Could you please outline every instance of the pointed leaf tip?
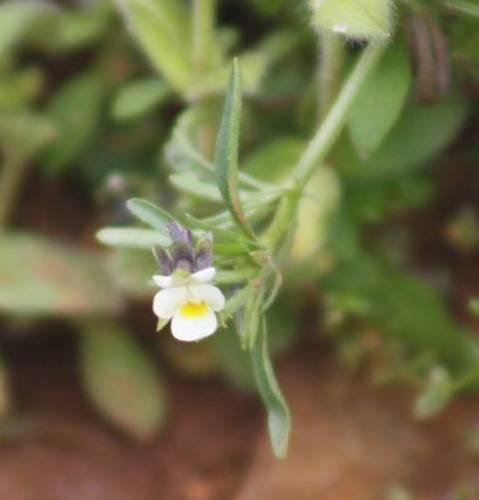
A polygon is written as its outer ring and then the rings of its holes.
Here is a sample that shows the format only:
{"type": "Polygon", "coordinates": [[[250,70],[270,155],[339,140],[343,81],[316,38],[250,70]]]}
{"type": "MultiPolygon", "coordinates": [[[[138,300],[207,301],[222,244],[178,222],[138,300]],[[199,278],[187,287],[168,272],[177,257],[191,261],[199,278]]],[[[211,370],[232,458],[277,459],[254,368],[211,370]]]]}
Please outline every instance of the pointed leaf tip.
{"type": "Polygon", "coordinates": [[[235,57],[233,64],[230,78],[227,90],[221,123],[217,138],[214,163],[216,171],[217,184],[225,204],[240,230],[250,238],[254,238],[254,234],[246,219],[242,206],[238,186],[238,156],[242,102],[241,74],[239,62],[235,57]]]}

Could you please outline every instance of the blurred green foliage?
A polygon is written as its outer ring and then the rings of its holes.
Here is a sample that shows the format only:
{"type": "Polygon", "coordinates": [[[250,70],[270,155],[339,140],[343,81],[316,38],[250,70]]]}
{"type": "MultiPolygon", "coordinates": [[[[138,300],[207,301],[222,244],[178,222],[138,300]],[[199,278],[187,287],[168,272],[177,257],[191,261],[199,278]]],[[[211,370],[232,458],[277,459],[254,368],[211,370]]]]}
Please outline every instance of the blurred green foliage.
{"type": "MultiPolygon", "coordinates": [[[[220,126],[221,105],[233,56],[237,56],[242,68],[244,98],[238,184],[245,192],[242,209],[254,227],[264,227],[281,195],[270,190],[271,184],[288,183],[292,169],[316,127],[319,113],[317,35],[310,27],[308,2],[250,0],[238,23],[230,18],[231,3],[219,0],[214,21],[199,28],[192,2],[167,0],[80,3],[68,8],[47,1],[11,0],[0,4],[0,150],[3,164],[0,173],[0,312],[14,317],[62,316],[76,320],[80,332],[82,381],[92,401],[107,418],[136,438],[147,438],[163,425],[167,404],[158,374],[133,337],[117,324],[127,298],[151,299],[150,278],[155,266],[147,250],[155,243],[163,243],[164,235],[133,225],[123,206],[128,197],[150,198],[180,215],[187,212],[206,217],[209,224],[231,232],[221,199],[212,170],[216,132],[220,126]],[[46,185],[56,178],[68,179],[99,215],[91,232],[104,221],[110,227],[99,234],[103,242],[127,247],[103,257],[79,240],[57,242],[54,235],[36,235],[37,227],[15,228],[6,215],[15,212],[15,194],[32,171],[46,185]],[[261,183],[260,196],[250,180],[261,183]]],[[[460,153],[477,155],[469,141],[455,141],[478,116],[479,18],[456,3],[439,1],[395,2],[394,15],[382,8],[394,2],[369,2],[380,11],[379,24],[352,2],[326,2],[313,14],[318,27],[351,23],[351,35],[381,37],[393,29],[393,42],[356,100],[343,133],[322,171],[312,178],[301,203],[297,234],[284,270],[290,284],[270,314],[269,338],[276,353],[288,348],[298,331],[313,289],[314,303],[322,312],[321,330],[344,336],[351,346],[359,342],[363,325],[373,326],[385,341],[394,372],[404,373],[424,390],[415,412],[423,417],[441,409],[460,389],[478,389],[475,373],[479,350],[473,334],[452,318],[440,293],[404,263],[412,259],[408,249],[394,249],[402,258],[393,260],[378,230],[398,224],[415,239],[407,223],[396,222],[399,215],[424,207],[435,195],[443,155],[455,142],[460,153]],[[422,92],[424,73],[435,79],[431,87],[443,89],[425,102],[422,92]]],[[[213,338],[206,348],[213,367],[238,389],[252,390],[252,367],[231,327],[213,338]]],[[[361,46],[340,43],[346,65],[331,81],[333,94],[338,91],[361,46]]],[[[217,240],[217,262],[226,262],[244,241],[228,247],[217,240]]],[[[236,186],[224,184],[234,211],[236,186]]],[[[25,210],[42,212],[21,197],[25,210]]],[[[1,373],[0,401],[5,391],[1,373]]]]}

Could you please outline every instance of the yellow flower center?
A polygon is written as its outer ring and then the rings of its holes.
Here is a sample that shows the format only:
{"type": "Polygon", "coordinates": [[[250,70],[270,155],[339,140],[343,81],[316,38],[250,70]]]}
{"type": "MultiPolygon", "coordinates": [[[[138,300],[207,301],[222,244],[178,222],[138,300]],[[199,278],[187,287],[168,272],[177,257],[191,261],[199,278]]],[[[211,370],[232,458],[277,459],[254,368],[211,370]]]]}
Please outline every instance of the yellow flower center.
{"type": "Polygon", "coordinates": [[[180,307],[179,311],[182,316],[189,319],[201,317],[207,313],[208,309],[208,305],[204,302],[187,302],[180,307]]]}

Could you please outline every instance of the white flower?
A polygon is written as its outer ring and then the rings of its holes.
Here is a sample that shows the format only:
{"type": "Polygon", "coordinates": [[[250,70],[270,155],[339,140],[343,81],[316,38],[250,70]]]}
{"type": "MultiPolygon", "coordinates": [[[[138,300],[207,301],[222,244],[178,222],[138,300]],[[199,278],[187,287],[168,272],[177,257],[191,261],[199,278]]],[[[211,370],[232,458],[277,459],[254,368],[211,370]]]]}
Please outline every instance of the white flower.
{"type": "Polygon", "coordinates": [[[174,337],[182,341],[196,341],[204,338],[212,334],[216,331],[218,324],[217,318],[215,313],[223,309],[225,304],[225,298],[221,291],[210,283],[216,275],[216,271],[213,266],[190,275],[186,278],[173,275],[169,276],[154,275],[153,280],[162,289],[154,296],[153,309],[155,315],[164,320],[171,320],[171,330],[174,337]]]}

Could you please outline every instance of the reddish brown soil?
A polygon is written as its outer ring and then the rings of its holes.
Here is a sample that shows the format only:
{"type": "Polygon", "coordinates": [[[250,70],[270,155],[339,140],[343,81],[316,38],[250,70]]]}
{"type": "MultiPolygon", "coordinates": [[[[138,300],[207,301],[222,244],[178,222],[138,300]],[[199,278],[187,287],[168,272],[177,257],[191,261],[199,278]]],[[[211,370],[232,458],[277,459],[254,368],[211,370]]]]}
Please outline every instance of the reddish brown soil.
{"type": "Polygon", "coordinates": [[[479,475],[479,467],[465,447],[465,434],[479,422],[479,402],[476,398],[457,401],[438,419],[419,424],[411,419],[411,393],[392,387],[377,389],[361,377],[351,377],[331,361],[320,342],[309,341],[280,362],[280,378],[292,407],[295,422],[289,459],[282,463],[272,458],[259,405],[253,398],[241,396],[216,379],[199,382],[168,374],[168,386],[172,399],[172,415],[162,435],[147,445],[134,444],[114,431],[93,413],[80,390],[75,367],[74,336],[43,337],[9,350],[15,392],[25,426],[28,418],[31,427],[11,429],[0,426],[0,498],[7,500],[273,500],[384,500],[389,489],[398,484],[411,490],[418,500],[447,500],[463,484],[475,485],[479,475]]]}
{"type": "Polygon", "coordinates": [[[172,402],[172,413],[168,424],[161,436],[149,445],[138,445],[117,434],[93,413],[81,392],[76,373],[76,363],[71,338],[65,340],[60,336],[56,338],[49,337],[25,343],[9,355],[13,377],[15,395],[24,416],[34,426],[14,432],[0,427],[4,442],[0,449],[0,499],[5,500],[181,500],[209,500],[230,498],[238,484],[258,434],[259,408],[254,399],[236,394],[219,381],[201,382],[181,379],[172,375],[168,377],[168,387],[172,402]]]}

